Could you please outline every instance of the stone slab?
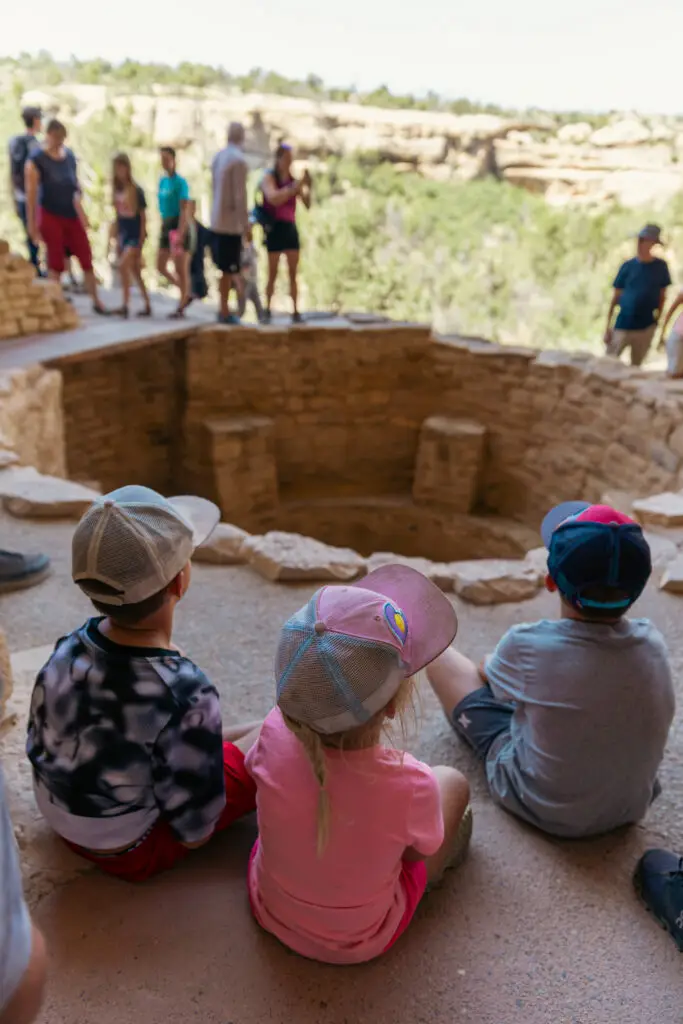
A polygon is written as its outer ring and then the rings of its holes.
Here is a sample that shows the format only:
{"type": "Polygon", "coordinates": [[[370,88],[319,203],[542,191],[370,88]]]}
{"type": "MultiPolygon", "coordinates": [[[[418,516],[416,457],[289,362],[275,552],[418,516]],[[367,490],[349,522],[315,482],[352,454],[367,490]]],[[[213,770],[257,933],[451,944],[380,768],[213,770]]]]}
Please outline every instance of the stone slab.
{"type": "Polygon", "coordinates": [[[542,577],[537,568],[523,560],[510,560],[486,559],[450,563],[448,571],[452,579],[454,592],[468,602],[478,605],[487,605],[521,601],[534,597],[541,585],[542,577]]]}
{"type": "Polygon", "coordinates": [[[6,510],[15,517],[38,518],[64,518],[79,519],[98,496],[98,492],[81,484],[61,478],[39,474],[30,467],[9,468],[0,472],[0,497],[6,510]]]}
{"type": "Polygon", "coordinates": [[[245,542],[251,537],[246,531],[232,524],[220,522],[207,540],[193,552],[193,561],[224,565],[231,565],[244,564],[247,560],[247,554],[245,550],[245,542]]]}
{"type": "Polygon", "coordinates": [[[356,552],[348,548],[338,548],[301,535],[276,531],[272,531],[264,535],[250,538],[245,544],[248,562],[252,568],[266,578],[274,582],[295,582],[300,581],[341,582],[355,579],[366,571],[366,561],[356,552]]]}
{"type": "Polygon", "coordinates": [[[637,499],[633,503],[633,515],[644,525],[671,526],[683,526],[683,493],[673,492],[665,492],[646,498],[637,499]]]}

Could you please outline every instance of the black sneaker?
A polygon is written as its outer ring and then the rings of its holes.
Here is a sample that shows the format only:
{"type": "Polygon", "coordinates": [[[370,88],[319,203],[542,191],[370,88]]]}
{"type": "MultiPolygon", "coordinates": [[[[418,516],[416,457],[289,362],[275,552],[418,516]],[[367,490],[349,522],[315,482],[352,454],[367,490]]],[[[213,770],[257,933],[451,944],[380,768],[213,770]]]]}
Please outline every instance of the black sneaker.
{"type": "Polygon", "coordinates": [[[637,865],[633,880],[636,891],[646,907],[661,925],[673,938],[679,950],[683,953],[683,858],[669,851],[658,849],[651,849],[646,852],[637,865]]]}
{"type": "Polygon", "coordinates": [[[39,583],[47,576],[50,570],[50,560],[44,554],[28,555],[0,550],[0,592],[4,593],[30,587],[39,583]]]}

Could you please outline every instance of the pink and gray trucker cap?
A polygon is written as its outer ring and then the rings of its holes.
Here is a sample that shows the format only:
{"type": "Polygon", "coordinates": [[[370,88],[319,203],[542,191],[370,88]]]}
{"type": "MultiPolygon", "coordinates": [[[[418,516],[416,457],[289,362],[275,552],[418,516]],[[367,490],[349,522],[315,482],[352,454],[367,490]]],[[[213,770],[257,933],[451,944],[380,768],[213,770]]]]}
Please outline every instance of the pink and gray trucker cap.
{"type": "Polygon", "coordinates": [[[452,643],[457,631],[457,616],[451,604],[438,587],[416,570],[402,565],[388,565],[375,570],[355,584],[323,586],[283,627],[279,639],[275,665],[277,702],[283,714],[323,735],[343,732],[366,723],[395,696],[403,680],[430,664],[452,643]]]}
{"type": "Polygon", "coordinates": [[[89,597],[103,604],[118,606],[139,603],[164,589],[186,565],[194,550],[210,536],[221,518],[218,507],[206,499],[192,496],[164,497],[148,487],[132,485],[120,488],[95,500],[78,524],[72,540],[72,578],[89,597]]]}

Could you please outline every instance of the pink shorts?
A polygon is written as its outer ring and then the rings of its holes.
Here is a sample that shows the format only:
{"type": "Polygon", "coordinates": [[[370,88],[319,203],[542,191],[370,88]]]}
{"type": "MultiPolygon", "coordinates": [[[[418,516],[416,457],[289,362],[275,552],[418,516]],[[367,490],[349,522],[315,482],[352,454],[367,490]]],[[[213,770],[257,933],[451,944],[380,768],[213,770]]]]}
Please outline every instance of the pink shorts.
{"type": "Polygon", "coordinates": [[[384,953],[390,949],[407,929],[415,913],[419,903],[426,889],[427,881],[427,869],[424,861],[409,861],[403,860],[400,879],[406,898],[406,907],[402,918],[393,937],[385,948],[384,953]]]}

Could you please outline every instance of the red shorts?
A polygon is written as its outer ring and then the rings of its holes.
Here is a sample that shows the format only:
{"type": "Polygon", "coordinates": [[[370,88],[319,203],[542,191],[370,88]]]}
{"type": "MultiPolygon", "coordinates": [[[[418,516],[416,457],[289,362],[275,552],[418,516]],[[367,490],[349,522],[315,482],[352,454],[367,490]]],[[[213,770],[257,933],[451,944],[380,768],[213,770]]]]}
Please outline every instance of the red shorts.
{"type": "MultiPolygon", "coordinates": [[[[137,845],[121,853],[109,855],[97,853],[65,841],[71,849],[106,873],[130,882],[141,882],[172,867],[192,852],[178,840],[167,823],[160,819],[137,845]]],[[[226,805],[214,829],[214,834],[226,828],[239,818],[255,810],[256,804],[256,786],[245,766],[245,755],[232,743],[225,741],[223,747],[226,805]]]]}
{"type": "Polygon", "coordinates": [[[64,270],[66,249],[76,258],[85,272],[92,271],[93,267],[91,248],[86,232],[79,217],[69,218],[58,216],[48,212],[41,208],[38,212],[38,226],[47,250],[47,263],[50,271],[61,274],[64,270]]]}

